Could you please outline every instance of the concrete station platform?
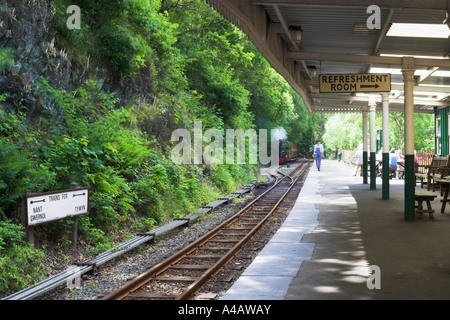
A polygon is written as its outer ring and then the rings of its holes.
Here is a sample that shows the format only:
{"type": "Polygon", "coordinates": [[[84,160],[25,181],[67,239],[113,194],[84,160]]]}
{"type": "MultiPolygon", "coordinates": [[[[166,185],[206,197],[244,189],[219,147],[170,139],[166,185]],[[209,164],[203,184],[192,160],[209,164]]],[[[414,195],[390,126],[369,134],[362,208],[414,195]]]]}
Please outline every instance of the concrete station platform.
{"type": "Polygon", "coordinates": [[[226,300],[326,300],[342,299],[351,300],[361,299],[384,300],[437,300],[450,299],[450,204],[444,214],[440,213],[441,206],[439,190],[435,192],[438,196],[431,204],[435,211],[433,221],[425,214],[415,221],[404,221],[404,180],[390,179],[390,200],[381,200],[381,179],[377,177],[377,190],[370,190],[369,184],[363,184],[362,177],[353,176],[355,168],[338,161],[324,160],[320,172],[313,166],[310,171],[294,207],[285,222],[258,256],[221,299],[226,300]],[[379,283],[380,288],[369,289],[367,283],[368,277],[371,284],[379,283]],[[379,274],[379,282],[371,278],[379,274]]]}

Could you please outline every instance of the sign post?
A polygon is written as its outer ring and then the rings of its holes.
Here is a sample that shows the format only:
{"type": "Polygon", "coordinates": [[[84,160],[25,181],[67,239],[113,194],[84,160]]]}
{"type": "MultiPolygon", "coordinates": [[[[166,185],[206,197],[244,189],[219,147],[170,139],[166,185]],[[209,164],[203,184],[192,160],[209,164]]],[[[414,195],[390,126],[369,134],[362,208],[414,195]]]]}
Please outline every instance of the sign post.
{"type": "Polygon", "coordinates": [[[77,236],[77,216],[89,213],[89,193],[90,189],[86,187],[80,189],[76,183],[72,183],[69,189],[44,193],[32,194],[27,193],[25,196],[25,225],[28,229],[28,233],[31,245],[33,245],[32,236],[30,238],[30,235],[34,226],[71,217],[75,218],[74,224],[72,227],[72,231],[71,240],[74,246],[76,246],[77,236]]]}
{"type": "MultiPolygon", "coordinates": [[[[70,238],[71,243],[72,241],[72,245],[75,249],[77,247],[78,233],[78,218],[79,217],[75,216],[73,218],[72,230],[70,238]]],[[[75,189],[79,188],[78,184],[74,182],[70,184],[70,189],[75,189]]]]}
{"type": "Polygon", "coordinates": [[[387,73],[388,74],[322,74],[319,78],[319,85],[320,93],[343,93],[366,92],[391,92],[391,74],[387,73]]]}

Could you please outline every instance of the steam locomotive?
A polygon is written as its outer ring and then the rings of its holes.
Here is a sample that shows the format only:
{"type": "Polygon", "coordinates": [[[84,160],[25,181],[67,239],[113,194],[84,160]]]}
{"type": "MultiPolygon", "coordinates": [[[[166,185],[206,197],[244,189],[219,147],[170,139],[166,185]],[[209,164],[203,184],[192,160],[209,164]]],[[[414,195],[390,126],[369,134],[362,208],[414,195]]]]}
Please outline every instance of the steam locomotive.
{"type": "MultiPolygon", "coordinates": [[[[279,163],[280,165],[295,161],[296,160],[298,155],[298,151],[297,147],[293,143],[289,143],[289,148],[287,148],[280,143],[279,152],[279,163]]],[[[286,145],[286,144],[287,143],[283,144],[286,145]]]]}

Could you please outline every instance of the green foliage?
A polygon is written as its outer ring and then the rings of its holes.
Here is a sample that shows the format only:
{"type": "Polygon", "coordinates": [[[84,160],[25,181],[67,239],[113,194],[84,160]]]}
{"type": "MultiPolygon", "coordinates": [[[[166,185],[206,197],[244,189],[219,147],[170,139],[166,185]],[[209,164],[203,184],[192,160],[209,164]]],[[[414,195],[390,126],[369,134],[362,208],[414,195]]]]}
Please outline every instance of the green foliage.
{"type": "MultiPolygon", "coordinates": [[[[74,46],[75,55],[80,60],[84,60],[80,47],[86,54],[83,56],[93,56],[106,65],[111,72],[131,76],[139,73],[142,69],[147,68],[151,70],[155,84],[170,90],[177,90],[178,86],[183,85],[180,61],[177,50],[172,46],[176,40],[175,33],[176,25],[169,23],[164,15],[158,12],[159,8],[159,1],[151,0],[103,1],[74,1],[70,3],[80,6],[83,16],[81,30],[67,31],[64,18],[57,20],[55,27],[66,42],[79,47],[74,46]]],[[[60,14],[58,17],[65,17],[65,9],[69,4],[62,0],[56,2],[55,6],[60,14]]]]}
{"type": "Polygon", "coordinates": [[[14,64],[13,52],[12,49],[8,48],[0,48],[0,74],[4,73],[6,67],[11,66],[14,64]]]}
{"type": "Polygon", "coordinates": [[[203,1],[185,1],[167,0],[162,2],[162,11],[166,12],[168,19],[178,26],[179,41],[175,44],[185,60],[185,72],[188,82],[191,95],[196,95],[198,103],[192,101],[185,101],[196,111],[190,112],[196,116],[196,120],[211,119],[211,115],[220,118],[222,123],[214,124],[209,120],[205,127],[244,129],[253,128],[272,129],[282,126],[292,135],[292,140],[296,143],[308,139],[307,145],[312,143],[312,136],[307,134],[312,130],[311,118],[300,98],[280,75],[274,71],[268,63],[245,35],[203,1]]]}
{"type": "Polygon", "coordinates": [[[6,137],[0,137],[0,217],[6,218],[5,212],[9,212],[14,208],[25,192],[27,188],[27,184],[32,165],[29,159],[29,154],[20,152],[15,145],[10,143],[6,137]]]}
{"type": "Polygon", "coordinates": [[[229,127],[247,129],[252,121],[251,115],[247,112],[247,107],[249,103],[249,93],[235,76],[232,71],[233,65],[222,56],[234,51],[230,43],[225,36],[215,33],[211,33],[208,38],[193,39],[188,54],[196,58],[190,60],[186,68],[186,73],[192,84],[192,89],[201,93],[203,102],[215,110],[229,127]],[[223,48],[227,48],[226,51],[218,51],[217,48],[223,48]]]}
{"type": "Polygon", "coordinates": [[[43,263],[44,254],[38,250],[32,249],[25,244],[22,239],[24,235],[22,227],[7,221],[0,221],[0,291],[17,290],[34,284],[42,278],[45,274],[46,269],[43,263]]]}
{"type": "Polygon", "coordinates": [[[325,126],[326,131],[323,137],[323,141],[326,142],[326,146],[332,150],[340,149],[343,150],[352,150],[357,148],[362,141],[362,118],[361,114],[335,114],[330,117],[325,126]]]}
{"type": "Polygon", "coordinates": [[[143,39],[139,37],[134,37],[128,32],[125,26],[114,24],[109,24],[101,27],[98,33],[99,40],[101,41],[103,50],[102,51],[110,66],[113,71],[119,71],[128,74],[133,72],[141,67],[145,66],[145,57],[151,50],[143,39]]]}
{"type": "Polygon", "coordinates": [[[433,114],[428,114],[416,113],[414,116],[415,150],[419,151],[427,151],[434,150],[435,146],[435,130],[434,123],[435,119],[433,114]]]}
{"type": "Polygon", "coordinates": [[[254,180],[255,178],[253,174],[251,174],[252,171],[250,165],[244,165],[229,164],[225,165],[219,165],[214,168],[211,176],[213,181],[216,185],[224,194],[228,194],[232,192],[237,189],[239,185],[238,181],[248,183],[254,180]]]}
{"type": "Polygon", "coordinates": [[[52,88],[43,80],[42,87],[52,100],[57,100],[62,113],[60,119],[60,126],[52,128],[51,132],[42,133],[38,139],[41,145],[37,152],[39,158],[56,176],[53,188],[57,189],[66,188],[70,182],[77,182],[81,185],[91,186],[94,191],[91,198],[92,220],[107,228],[111,228],[122,220],[121,216],[126,216],[128,212],[134,210],[132,205],[133,197],[128,194],[130,188],[129,183],[139,168],[141,162],[147,155],[148,151],[145,140],[138,132],[126,128],[126,124],[133,121],[129,110],[112,108],[116,102],[112,96],[99,92],[97,86],[90,82],[84,87],[69,93],[52,88]]]}
{"type": "MultiPolygon", "coordinates": [[[[311,117],[298,96],[280,75],[276,73],[244,34],[214,10],[204,1],[173,0],[157,1],[77,1],[73,2],[81,7],[83,14],[82,29],[69,33],[61,20],[57,25],[58,32],[78,50],[83,47],[86,54],[78,56],[94,56],[107,64],[110,70],[126,76],[135,75],[144,69],[149,70],[153,88],[164,107],[160,109],[165,118],[173,114],[172,122],[180,127],[189,127],[192,120],[201,120],[207,128],[232,128],[247,129],[252,127],[270,129],[282,126],[291,134],[296,143],[308,139],[307,145],[314,142],[308,134],[312,128],[311,117]]],[[[67,4],[64,0],[59,0],[56,6],[64,17],[63,10],[67,4]]],[[[156,118],[146,120],[145,126],[157,124],[156,118]]],[[[171,128],[170,122],[165,128],[171,128]]]]}
{"type": "Polygon", "coordinates": [[[216,167],[212,175],[213,180],[220,190],[222,190],[226,193],[232,192],[234,185],[232,178],[232,176],[230,172],[225,165],[221,165],[216,167]]]}
{"type": "MultiPolygon", "coordinates": [[[[2,109],[0,109],[0,120],[1,118],[0,127],[0,137],[9,137],[15,141],[18,141],[25,131],[26,127],[24,123],[26,119],[25,113],[21,112],[17,112],[17,114],[9,113],[2,109]]],[[[6,97],[4,95],[0,95],[0,102],[4,101],[6,97]]]]}
{"type": "MultiPolygon", "coordinates": [[[[56,119],[60,125],[44,131],[36,139],[40,145],[36,152],[38,159],[56,176],[52,189],[66,188],[68,183],[73,181],[92,187],[90,220],[96,226],[108,231],[121,225],[131,222],[131,212],[145,218],[137,224],[148,227],[175,216],[181,216],[195,209],[199,204],[210,200],[219,193],[211,192],[206,197],[207,191],[201,173],[195,169],[176,166],[160,152],[149,147],[149,142],[137,128],[138,121],[133,117],[134,109],[114,108],[115,100],[112,96],[101,93],[93,83],[88,83],[84,87],[68,93],[51,87],[46,81],[42,80],[41,88],[52,100],[57,101],[61,112],[56,119]]],[[[250,181],[247,167],[219,166],[217,187],[220,192],[229,192],[240,183],[250,181]]],[[[216,175],[210,177],[215,181],[216,175]]]]}

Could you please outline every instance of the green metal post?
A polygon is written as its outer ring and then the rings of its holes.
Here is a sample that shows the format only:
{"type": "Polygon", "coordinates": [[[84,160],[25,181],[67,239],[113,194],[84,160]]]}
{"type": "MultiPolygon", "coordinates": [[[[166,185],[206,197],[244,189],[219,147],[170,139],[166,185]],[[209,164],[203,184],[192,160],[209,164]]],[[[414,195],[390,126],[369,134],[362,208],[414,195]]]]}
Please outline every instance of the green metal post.
{"type": "Polygon", "coordinates": [[[388,200],[390,196],[390,192],[389,169],[389,93],[382,93],[382,128],[383,126],[382,133],[382,200],[388,200]]]}
{"type": "Polygon", "coordinates": [[[376,133],[376,102],[374,96],[369,96],[369,117],[370,139],[370,189],[375,191],[376,187],[376,180],[377,176],[376,171],[376,138],[377,140],[376,133]]]}
{"type": "Polygon", "coordinates": [[[363,151],[363,184],[368,184],[368,153],[367,151],[363,151]]]}
{"type": "Polygon", "coordinates": [[[376,171],[376,154],[375,152],[371,152],[370,155],[370,188],[371,190],[375,190],[376,188],[376,176],[377,178],[376,171]]]}
{"type": "Polygon", "coordinates": [[[382,199],[384,200],[388,200],[389,198],[389,153],[383,153],[382,166],[382,199]]]}
{"type": "Polygon", "coordinates": [[[363,123],[363,184],[368,184],[368,134],[367,136],[368,128],[368,108],[366,107],[362,109],[363,123]]]}
{"type": "Polygon", "coordinates": [[[416,183],[414,171],[414,155],[405,155],[405,220],[410,221],[415,220],[415,185],[416,183]]]}

